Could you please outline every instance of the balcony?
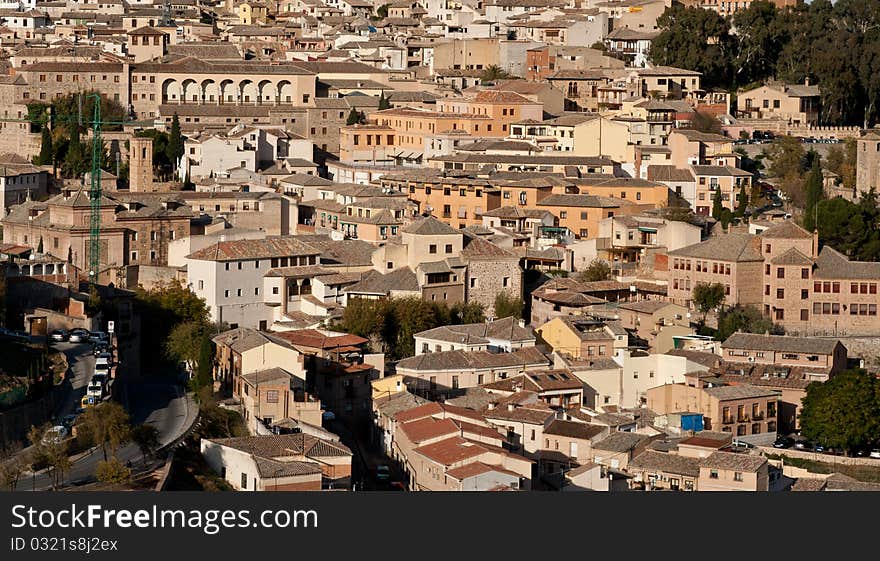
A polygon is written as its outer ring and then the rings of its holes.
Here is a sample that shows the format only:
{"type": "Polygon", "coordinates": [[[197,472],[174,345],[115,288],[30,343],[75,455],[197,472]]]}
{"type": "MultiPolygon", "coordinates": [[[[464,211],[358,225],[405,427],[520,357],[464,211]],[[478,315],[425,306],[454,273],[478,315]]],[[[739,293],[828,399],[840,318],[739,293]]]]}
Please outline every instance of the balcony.
{"type": "Polygon", "coordinates": [[[734,424],[734,419],[732,418],[726,418],[722,419],[722,424],[725,425],[729,425],[734,424]]]}
{"type": "Polygon", "coordinates": [[[752,416],[752,420],[756,421],[760,421],[764,419],[764,415],[763,413],[759,413],[752,416]]]}
{"type": "Polygon", "coordinates": [[[743,423],[750,422],[750,418],[748,415],[746,415],[742,416],[737,418],[737,423],[743,423]]]}

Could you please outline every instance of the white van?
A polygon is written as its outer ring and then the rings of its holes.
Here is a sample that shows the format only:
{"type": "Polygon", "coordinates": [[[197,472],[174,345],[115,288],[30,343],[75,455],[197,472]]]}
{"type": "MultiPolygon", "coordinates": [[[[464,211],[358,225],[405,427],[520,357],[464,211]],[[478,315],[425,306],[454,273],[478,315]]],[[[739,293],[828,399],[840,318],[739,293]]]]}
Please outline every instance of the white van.
{"type": "Polygon", "coordinates": [[[87,389],[86,396],[92,396],[98,399],[102,399],[104,392],[104,384],[99,380],[94,379],[88,383],[87,389]]]}
{"type": "Polygon", "coordinates": [[[110,359],[107,357],[97,357],[95,364],[95,371],[109,372],[110,366],[110,359]]]}

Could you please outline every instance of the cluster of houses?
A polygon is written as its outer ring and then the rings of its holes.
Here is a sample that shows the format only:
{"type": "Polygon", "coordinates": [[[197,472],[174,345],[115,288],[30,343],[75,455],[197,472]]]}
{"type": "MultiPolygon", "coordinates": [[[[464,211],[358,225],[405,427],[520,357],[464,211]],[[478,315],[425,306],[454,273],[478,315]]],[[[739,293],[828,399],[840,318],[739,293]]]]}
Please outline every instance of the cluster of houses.
{"type": "MultiPolygon", "coordinates": [[[[27,0],[3,6],[0,30],[0,224],[6,277],[75,288],[90,273],[92,224],[100,223],[98,284],[131,289],[178,281],[207,303],[211,321],[229,328],[215,337],[215,379],[227,406],[240,412],[251,437],[203,440],[202,452],[212,468],[238,490],[350,488],[362,482],[357,462],[379,451],[399,468],[400,485],[413,490],[781,489],[799,485],[757,451],[799,428],[798,415],[807,384],[826,381],[849,366],[846,338],[880,336],[880,264],[856,261],[797,224],[789,209],[757,204],[766,179],[751,172],[741,143],[774,135],[856,140],[855,186],[825,173],[826,192],[851,199],[880,186],[880,134],[874,129],[822,126],[819,86],[771,81],[732,95],[707,88],[696,70],[657,65],[648,56],[669,0],[502,0],[447,2],[428,0],[139,1],[27,0]],[[111,163],[96,180],[102,195],[90,196],[91,178],[62,178],[63,165],[38,165],[43,138],[58,133],[56,120],[39,118],[53,103],[96,91],[124,117],[102,133],[111,163]],[[336,330],[350,302],[411,297],[450,307],[463,303],[481,307],[486,322],[438,327],[414,334],[414,355],[390,362],[374,340],[336,330]],[[724,306],[752,308],[787,335],[736,333],[719,342],[697,330],[714,311],[698,311],[693,291],[705,283],[723,286],[724,306]],[[751,199],[749,220],[722,227],[719,213],[744,208],[743,193],[751,199]],[[181,154],[170,159],[159,140],[180,130],[181,154]],[[579,274],[602,261],[609,273],[596,281],[579,274]],[[498,301],[522,306],[514,315],[498,301]]],[[[730,16],[751,3],[690,0],[686,4],[730,16]]],[[[822,489],[848,486],[839,476],[822,482],[822,489]]]]}

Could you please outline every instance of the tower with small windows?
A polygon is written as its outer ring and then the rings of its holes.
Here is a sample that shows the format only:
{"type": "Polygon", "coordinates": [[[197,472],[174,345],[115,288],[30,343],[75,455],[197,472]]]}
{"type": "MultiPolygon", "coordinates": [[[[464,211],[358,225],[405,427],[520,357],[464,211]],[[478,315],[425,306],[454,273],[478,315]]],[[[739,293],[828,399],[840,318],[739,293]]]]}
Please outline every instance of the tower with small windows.
{"type": "Polygon", "coordinates": [[[149,192],[154,191],[152,162],[153,160],[153,143],[151,138],[134,137],[130,139],[129,160],[129,190],[132,192],[149,192]]]}

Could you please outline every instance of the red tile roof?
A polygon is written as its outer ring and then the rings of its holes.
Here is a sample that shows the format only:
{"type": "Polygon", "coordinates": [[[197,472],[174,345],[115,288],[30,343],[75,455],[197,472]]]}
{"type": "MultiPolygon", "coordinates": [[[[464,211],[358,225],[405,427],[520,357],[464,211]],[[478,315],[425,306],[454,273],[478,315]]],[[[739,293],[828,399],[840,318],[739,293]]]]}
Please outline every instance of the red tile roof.
{"type": "Polygon", "coordinates": [[[447,466],[466,460],[470,458],[475,458],[487,453],[487,449],[481,445],[460,437],[452,437],[438,442],[419,447],[414,449],[415,452],[423,456],[436,463],[447,466]]]}
{"type": "Polygon", "coordinates": [[[519,478],[520,475],[497,465],[491,465],[478,461],[459,467],[451,469],[446,472],[447,475],[459,481],[478,475],[491,472],[497,472],[507,474],[519,478]]]}
{"type": "Polygon", "coordinates": [[[406,434],[410,441],[416,444],[429,440],[448,435],[454,435],[458,436],[460,433],[459,429],[453,421],[448,419],[436,419],[432,417],[421,419],[404,423],[398,427],[406,434]]]}
{"type": "Polygon", "coordinates": [[[274,333],[274,335],[296,345],[313,348],[339,350],[343,347],[358,346],[368,342],[368,339],[351,334],[344,334],[336,336],[329,336],[315,329],[297,330],[274,333]]]}

